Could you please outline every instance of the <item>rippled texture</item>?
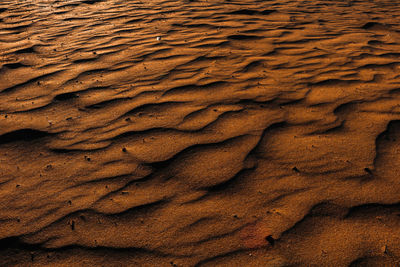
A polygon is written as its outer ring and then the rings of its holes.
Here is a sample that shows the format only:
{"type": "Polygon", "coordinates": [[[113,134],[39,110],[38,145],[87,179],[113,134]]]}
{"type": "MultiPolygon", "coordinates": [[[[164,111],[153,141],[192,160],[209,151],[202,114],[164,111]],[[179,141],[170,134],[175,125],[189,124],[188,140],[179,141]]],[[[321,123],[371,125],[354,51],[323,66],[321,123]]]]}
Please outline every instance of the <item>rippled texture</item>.
{"type": "Polygon", "coordinates": [[[0,266],[385,266],[399,266],[400,258],[400,7],[397,1],[381,0],[362,1],[320,0],[311,1],[291,0],[251,1],[157,0],[135,1],[111,0],[2,0],[0,7],[0,266]]]}

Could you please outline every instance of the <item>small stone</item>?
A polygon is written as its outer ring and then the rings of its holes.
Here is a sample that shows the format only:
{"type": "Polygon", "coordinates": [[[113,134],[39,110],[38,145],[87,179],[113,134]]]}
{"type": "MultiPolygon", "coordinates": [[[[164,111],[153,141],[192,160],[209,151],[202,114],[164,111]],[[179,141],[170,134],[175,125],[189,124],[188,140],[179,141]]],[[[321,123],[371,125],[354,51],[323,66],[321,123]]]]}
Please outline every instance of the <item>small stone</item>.
{"type": "Polygon", "coordinates": [[[363,170],[369,174],[373,174],[372,173],[371,169],[367,168],[363,168],[365,169],[363,170]]]}
{"type": "Polygon", "coordinates": [[[158,36],[156,37],[157,41],[160,41],[162,39],[160,38],[162,37],[158,36]]]}
{"type": "Polygon", "coordinates": [[[298,168],[297,167],[293,167],[292,170],[296,172],[300,172],[298,168]]]}

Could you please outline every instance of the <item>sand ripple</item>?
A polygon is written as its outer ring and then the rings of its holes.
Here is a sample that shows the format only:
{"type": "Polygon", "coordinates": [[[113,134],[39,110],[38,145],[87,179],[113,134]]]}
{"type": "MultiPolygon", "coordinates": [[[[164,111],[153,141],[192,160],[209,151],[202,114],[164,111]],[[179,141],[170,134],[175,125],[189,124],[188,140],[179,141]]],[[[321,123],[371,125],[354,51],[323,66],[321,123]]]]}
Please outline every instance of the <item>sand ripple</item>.
{"type": "Polygon", "coordinates": [[[157,0],[139,1],[107,0],[5,0],[0,3],[0,201],[0,266],[365,266],[398,266],[400,259],[400,155],[400,7],[396,1],[384,0],[365,1],[291,0],[252,1],[157,0]]]}

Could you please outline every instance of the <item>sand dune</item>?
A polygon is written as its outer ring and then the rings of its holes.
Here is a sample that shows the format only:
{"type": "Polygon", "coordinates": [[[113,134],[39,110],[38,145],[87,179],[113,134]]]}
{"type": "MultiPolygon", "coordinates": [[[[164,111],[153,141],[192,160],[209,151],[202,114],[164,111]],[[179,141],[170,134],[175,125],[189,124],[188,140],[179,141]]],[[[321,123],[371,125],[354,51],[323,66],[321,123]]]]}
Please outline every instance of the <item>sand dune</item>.
{"type": "Polygon", "coordinates": [[[252,1],[246,0],[149,0],[145,1],[103,0],[3,0],[0,6],[0,266],[400,266],[400,4],[389,0],[317,0],[313,1],[291,0],[252,1]]]}

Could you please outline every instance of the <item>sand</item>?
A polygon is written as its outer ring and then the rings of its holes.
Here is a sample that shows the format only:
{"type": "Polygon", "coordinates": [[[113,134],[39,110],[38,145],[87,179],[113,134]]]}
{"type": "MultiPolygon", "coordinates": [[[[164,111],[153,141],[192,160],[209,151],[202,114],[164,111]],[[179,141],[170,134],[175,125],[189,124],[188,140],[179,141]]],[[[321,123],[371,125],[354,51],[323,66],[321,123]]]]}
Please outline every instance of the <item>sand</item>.
{"type": "Polygon", "coordinates": [[[0,8],[0,266],[375,266],[400,266],[400,6],[397,1],[383,0],[272,0],[268,1],[242,0],[128,0],[2,0],[0,8]]]}

